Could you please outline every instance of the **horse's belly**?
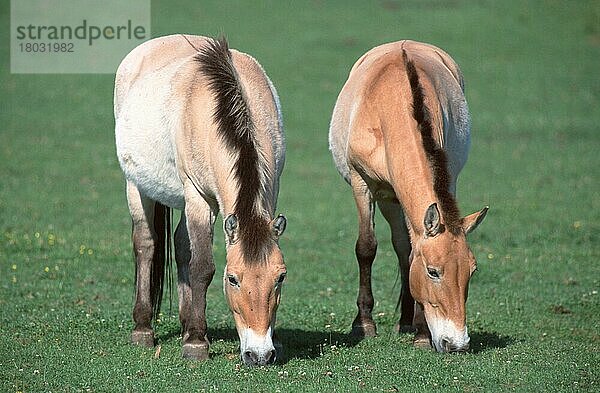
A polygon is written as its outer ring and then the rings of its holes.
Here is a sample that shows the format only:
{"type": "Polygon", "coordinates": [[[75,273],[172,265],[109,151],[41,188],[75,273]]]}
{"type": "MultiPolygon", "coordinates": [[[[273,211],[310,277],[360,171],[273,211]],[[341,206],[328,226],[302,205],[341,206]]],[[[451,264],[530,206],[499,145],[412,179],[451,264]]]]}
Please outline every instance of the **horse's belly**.
{"type": "Polygon", "coordinates": [[[145,99],[143,92],[133,90],[129,95],[116,122],[115,134],[116,138],[117,155],[122,169],[127,179],[137,186],[142,194],[169,207],[181,209],[184,205],[183,185],[180,178],[176,162],[176,151],[172,127],[164,110],[164,102],[162,98],[166,97],[166,91],[155,91],[151,99],[145,99]]]}

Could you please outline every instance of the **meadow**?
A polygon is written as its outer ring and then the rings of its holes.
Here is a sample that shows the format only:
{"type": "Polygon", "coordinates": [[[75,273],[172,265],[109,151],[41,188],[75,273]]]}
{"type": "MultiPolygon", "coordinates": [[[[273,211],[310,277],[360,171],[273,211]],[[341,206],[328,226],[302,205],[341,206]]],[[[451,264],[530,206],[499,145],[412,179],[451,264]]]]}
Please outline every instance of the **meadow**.
{"type": "Polygon", "coordinates": [[[9,2],[0,4],[0,344],[0,392],[217,391],[250,392],[335,391],[417,392],[422,391],[600,391],[600,159],[600,6],[598,2],[454,0],[250,2],[190,1],[152,1],[152,36],[183,32],[214,36],[224,32],[233,47],[251,54],[260,61],[278,89],[283,108],[288,150],[277,211],[287,215],[288,227],[280,243],[289,269],[276,326],[285,348],[286,360],[274,367],[250,368],[241,365],[234,322],[223,297],[221,279],[225,256],[219,220],[214,249],[217,272],[207,295],[211,359],[203,363],[182,360],[175,290],[171,308],[166,300],[156,330],[161,352],[129,345],[134,269],[130,240],[130,220],[114,146],[111,75],[27,75],[9,74],[9,2]],[[379,337],[358,342],[348,336],[356,310],[358,271],[354,255],[357,221],[350,190],[335,170],[327,146],[328,123],[335,100],[355,59],[376,45],[405,38],[428,42],[447,50],[462,67],[473,122],[471,156],[458,182],[458,200],[463,215],[490,205],[488,217],[469,240],[480,266],[470,285],[467,320],[471,336],[471,351],[458,355],[444,355],[411,347],[411,334],[396,334],[397,268],[385,220],[377,216],[379,247],[374,267],[375,316],[379,337]]]}

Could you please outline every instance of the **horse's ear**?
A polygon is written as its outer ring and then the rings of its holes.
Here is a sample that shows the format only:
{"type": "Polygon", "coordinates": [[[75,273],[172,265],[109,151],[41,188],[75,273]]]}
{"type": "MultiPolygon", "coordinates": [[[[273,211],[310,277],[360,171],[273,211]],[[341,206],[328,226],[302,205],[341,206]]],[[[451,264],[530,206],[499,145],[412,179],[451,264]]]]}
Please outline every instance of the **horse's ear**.
{"type": "Polygon", "coordinates": [[[437,203],[432,203],[428,208],[425,214],[424,221],[425,237],[433,237],[440,233],[442,229],[442,225],[440,221],[440,213],[437,206],[437,203]]]}
{"type": "Polygon", "coordinates": [[[271,222],[271,226],[273,235],[277,240],[284,232],[286,227],[287,222],[286,217],[280,214],[280,215],[271,222]]]}
{"type": "Polygon", "coordinates": [[[226,217],[224,224],[224,229],[226,236],[228,244],[233,244],[237,242],[238,236],[238,219],[235,214],[231,214],[226,217]]]}
{"type": "Polygon", "coordinates": [[[475,213],[471,214],[467,216],[462,219],[462,226],[465,234],[468,234],[476,229],[478,226],[484,219],[489,209],[488,205],[481,210],[475,213]]]}

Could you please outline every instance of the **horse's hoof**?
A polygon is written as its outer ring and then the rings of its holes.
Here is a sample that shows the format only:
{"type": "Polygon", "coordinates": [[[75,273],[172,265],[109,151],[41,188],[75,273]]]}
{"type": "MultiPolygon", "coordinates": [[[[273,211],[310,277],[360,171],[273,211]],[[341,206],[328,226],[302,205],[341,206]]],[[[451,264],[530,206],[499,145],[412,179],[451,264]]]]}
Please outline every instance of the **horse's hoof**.
{"type": "Polygon", "coordinates": [[[131,343],[141,346],[149,348],[153,347],[155,343],[154,338],[154,334],[152,330],[147,330],[145,331],[133,331],[131,335],[131,343]]]}
{"type": "Polygon", "coordinates": [[[406,325],[397,323],[394,327],[394,329],[397,333],[401,334],[410,333],[414,333],[416,332],[416,328],[414,326],[410,325],[406,325]]]}
{"type": "Polygon", "coordinates": [[[182,349],[182,356],[184,359],[197,360],[205,360],[209,359],[209,344],[206,342],[198,342],[196,343],[189,343],[183,344],[182,349]]]}
{"type": "Polygon", "coordinates": [[[377,335],[376,329],[376,325],[367,323],[367,324],[356,325],[352,325],[351,336],[359,338],[374,337],[377,335]]]}
{"type": "Polygon", "coordinates": [[[416,335],[413,341],[413,343],[414,347],[422,349],[432,349],[431,341],[430,340],[428,336],[424,335],[416,335]]]}

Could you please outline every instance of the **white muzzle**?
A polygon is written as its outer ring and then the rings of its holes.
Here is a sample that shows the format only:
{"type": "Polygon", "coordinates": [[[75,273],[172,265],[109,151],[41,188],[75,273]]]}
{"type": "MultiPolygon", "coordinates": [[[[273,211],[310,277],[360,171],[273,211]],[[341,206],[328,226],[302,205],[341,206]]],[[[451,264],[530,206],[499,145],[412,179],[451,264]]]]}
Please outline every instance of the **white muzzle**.
{"type": "Polygon", "coordinates": [[[469,346],[470,338],[468,334],[466,325],[463,329],[457,329],[456,325],[452,321],[445,319],[436,319],[432,321],[426,320],[431,334],[433,346],[437,352],[463,352],[468,350],[469,346]]]}
{"type": "Polygon", "coordinates": [[[258,335],[251,329],[244,329],[240,336],[240,342],[241,358],[244,363],[249,366],[259,366],[273,364],[276,359],[276,351],[272,339],[272,328],[270,327],[264,336],[258,335]]]}

